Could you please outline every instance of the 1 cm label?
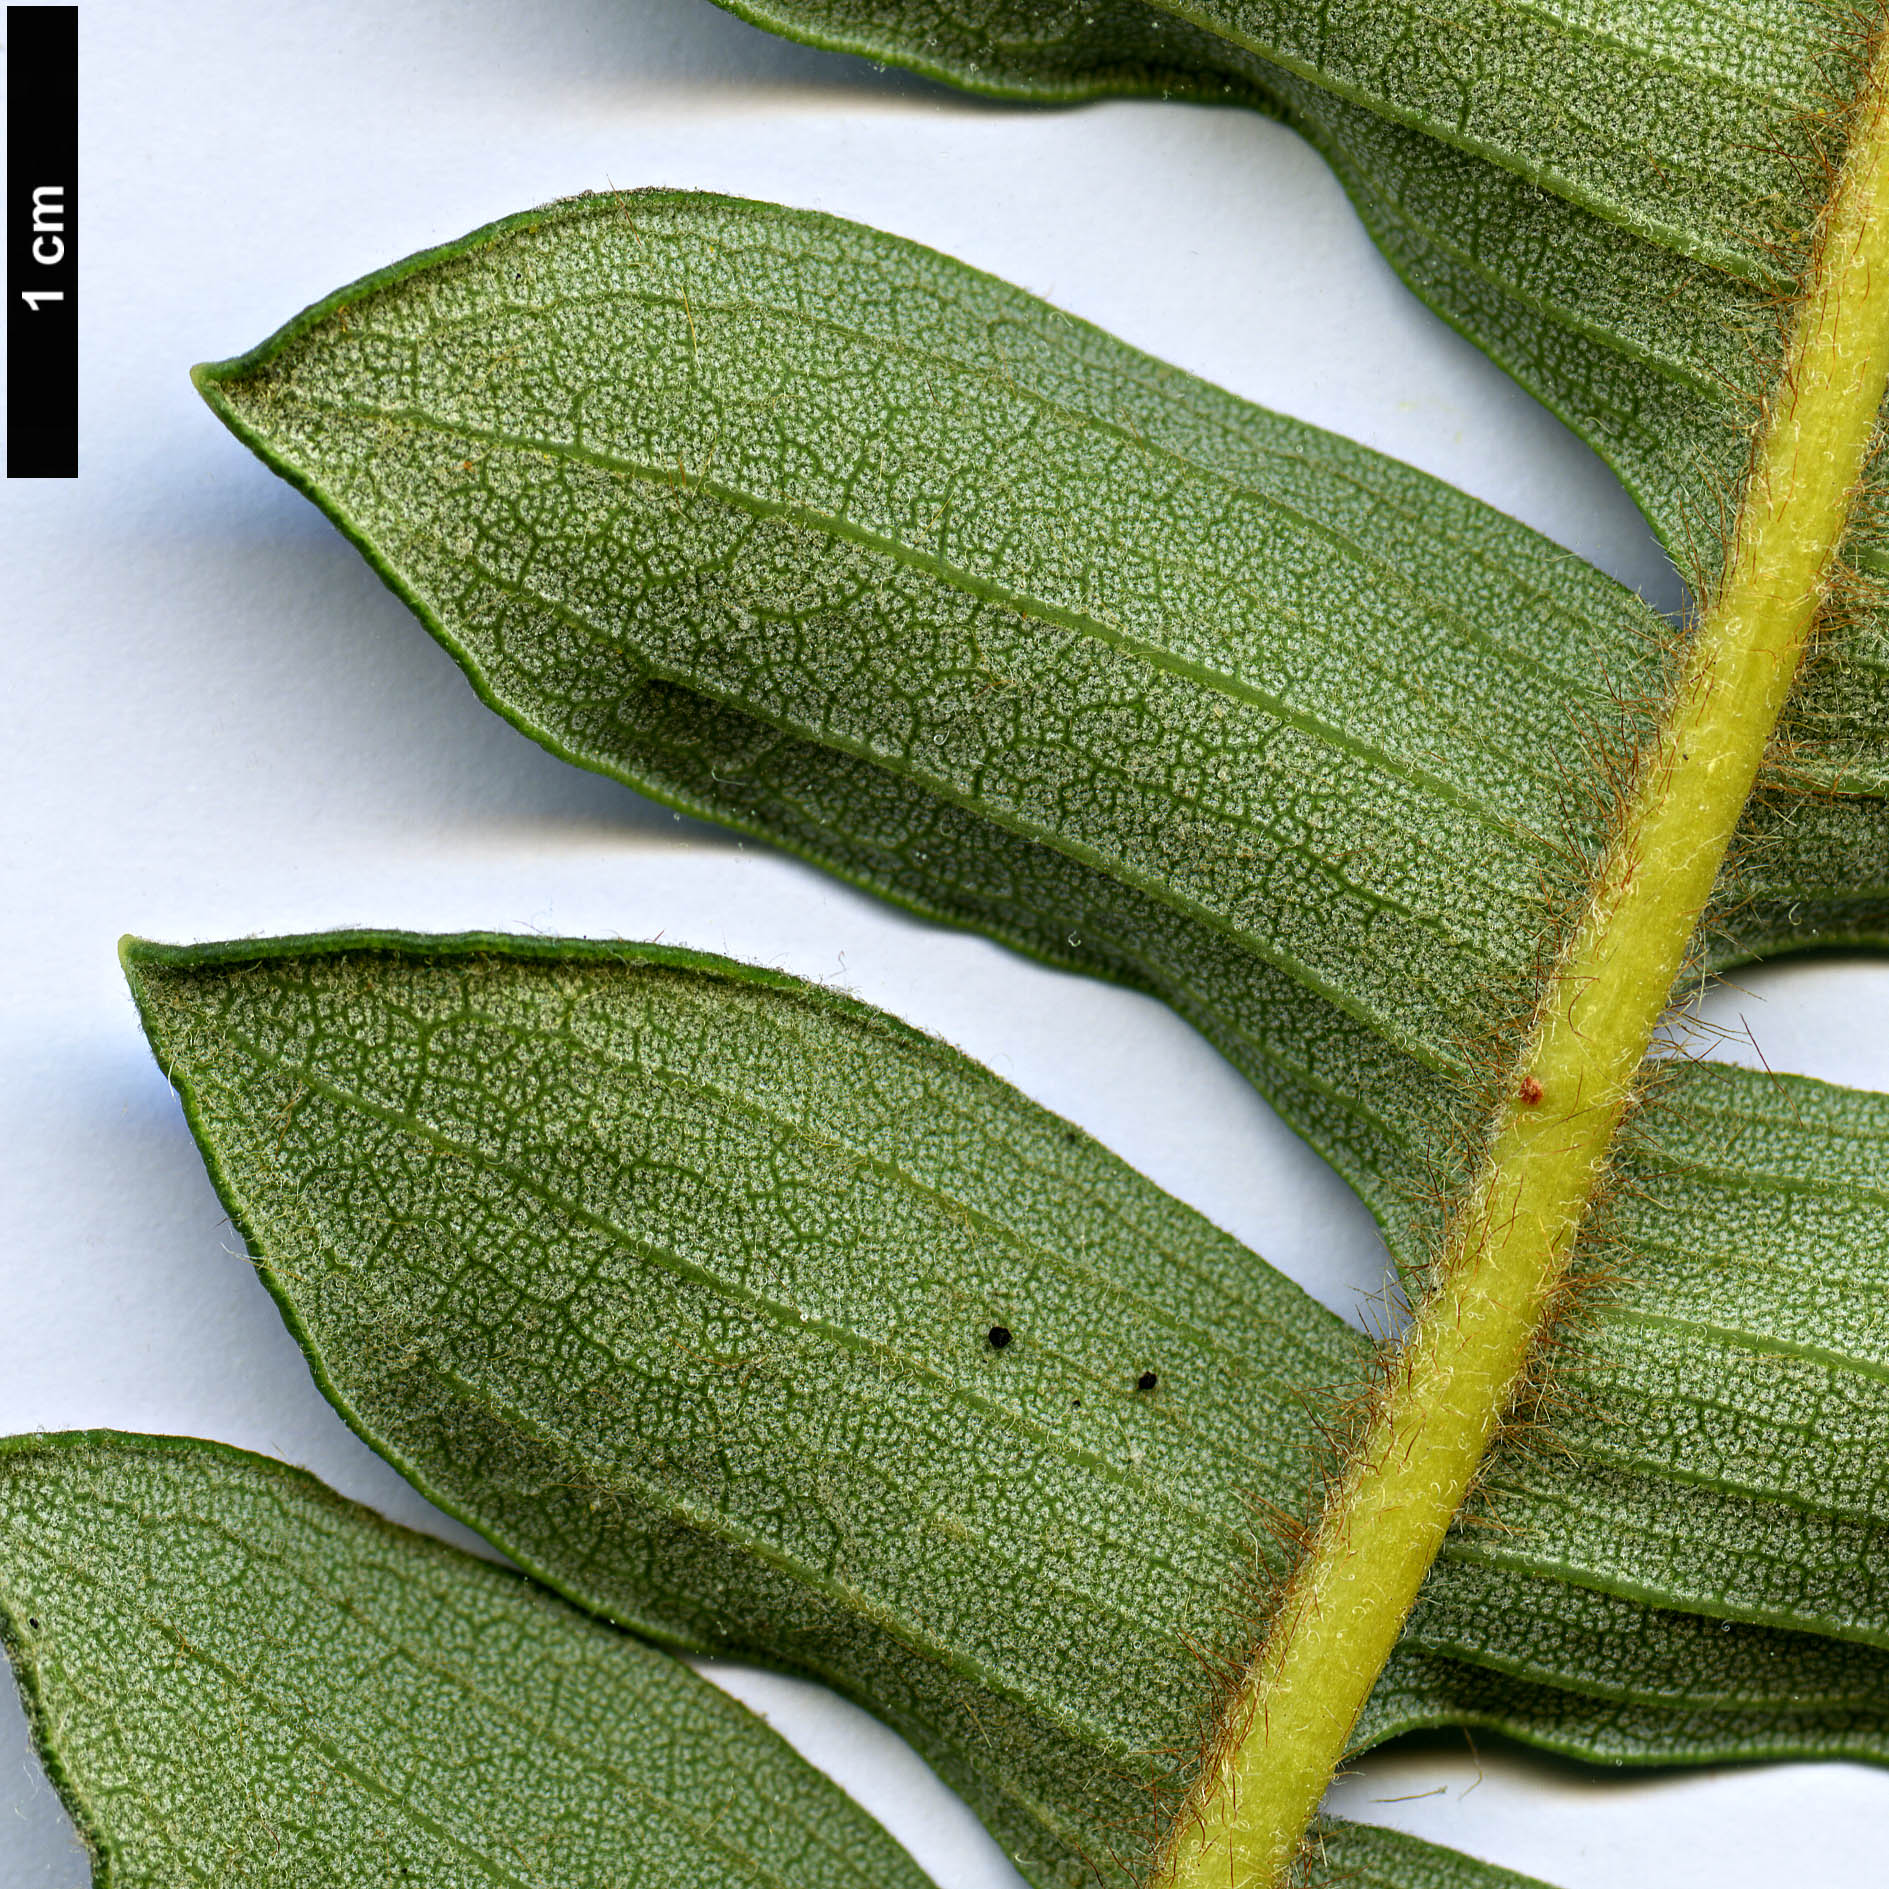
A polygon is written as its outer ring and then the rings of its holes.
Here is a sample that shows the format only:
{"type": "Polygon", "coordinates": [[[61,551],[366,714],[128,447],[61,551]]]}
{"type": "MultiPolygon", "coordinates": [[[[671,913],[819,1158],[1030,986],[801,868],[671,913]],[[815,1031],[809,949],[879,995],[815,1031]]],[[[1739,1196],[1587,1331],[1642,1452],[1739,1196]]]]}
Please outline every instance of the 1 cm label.
{"type": "MultiPolygon", "coordinates": [[[[56,267],[65,260],[65,186],[61,184],[35,186],[32,193],[31,256],[35,262],[47,267],[56,267]]],[[[36,313],[44,303],[65,301],[64,289],[23,290],[20,298],[36,313]]]]}

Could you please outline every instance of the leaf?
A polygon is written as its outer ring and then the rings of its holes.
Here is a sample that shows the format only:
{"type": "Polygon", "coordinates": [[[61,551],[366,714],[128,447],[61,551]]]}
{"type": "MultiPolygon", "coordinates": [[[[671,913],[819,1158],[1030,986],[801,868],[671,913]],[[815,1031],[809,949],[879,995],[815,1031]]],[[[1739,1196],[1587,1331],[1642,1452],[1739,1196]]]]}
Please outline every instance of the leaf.
{"type": "Polygon", "coordinates": [[[1344,9],[1220,0],[1184,7],[1162,0],[1044,6],[1029,0],[722,0],[748,20],[807,42],[897,63],[961,85],[1011,98],[1062,101],[1122,92],[1216,99],[1264,97],[1295,77],[1467,152],[1684,253],[1759,281],[1777,275],[1776,242],[1802,233],[1817,205],[1814,130],[1854,70],[1854,54],[1828,10],[1802,0],[1764,0],[1713,13],[1651,5],[1613,7],[1604,17],[1483,0],[1440,19],[1393,0],[1363,0],[1344,9]]]}
{"type": "Polygon", "coordinates": [[[1792,1078],[1707,1066],[1686,1071],[1671,1102],[1658,1104],[1626,1157],[1613,1232],[1621,1247],[1620,1275],[1556,1372],[1573,1397],[1553,1423],[1555,1450],[1571,1452],[1579,1469],[1517,1455],[1491,1465],[1485,1500],[1502,1527],[1458,1551],[1724,1617],[1766,1621],[1889,1646],[1889,1504],[1880,1481],[1889,1442],[1889,1330],[1880,1313],[1889,1285],[1889,1098],[1792,1078]]]}
{"type": "Polygon", "coordinates": [[[1406,1731],[1428,1727],[1484,1727],[1572,1757],[1611,1764],[1656,1765],[1770,1759],[1845,1758],[1889,1763],[1889,1662],[1876,1648],[1648,1607],[1563,1582],[1451,1559],[1439,1563],[1354,1736],[1354,1749],[1364,1750],[1406,1731]]]}
{"type": "MultiPolygon", "coordinates": [[[[1225,1664],[1245,1649],[1282,1556],[1274,1516],[1300,1510],[1324,1446],[1309,1387],[1345,1394],[1364,1368],[1364,1341],[1225,1236],[966,1059],[860,1005],[781,976],[658,947],[384,935],[127,952],[134,993],[223,1195],[327,1392],[358,1429],[431,1495],[578,1602],[678,1647],[765,1659],[815,1673],[887,1716],[974,1806],[1034,1882],[1060,1884],[1113,1857],[1130,1880],[1202,1743],[1225,1664]]],[[[1773,1400],[1711,1396],[1737,1344],[1816,1354],[1875,1436],[1889,1413],[1866,1358],[1845,1362],[1841,1291],[1786,1301],[1741,1296],[1713,1239],[1746,1240],[1749,1202],[1816,1188],[1826,1253],[1881,1252],[1881,1197],[1843,1181],[1874,1158],[1864,1127],[1881,1101],[1792,1084],[1807,1123],[1797,1171],[1717,1190],[1701,1169],[1687,1238],[1648,1253],[1675,1317],[1695,1316],[1725,1350],[1682,1358],[1648,1410],[1635,1407],[1633,1300],[1594,1301],[1571,1339],[1592,1357],[1588,1428],[1497,1462],[1487,1498],[1501,1524],[1458,1531],[1360,1734],[1364,1743],[1449,1717],[1596,1757],[1844,1752],[1889,1760],[1889,1655],[1869,1646],[1704,1622],[1571,1585],[1515,1501],[1611,1503],[1594,1532],[1637,1547],[1650,1514],[1694,1499],[1648,1443],[1684,1416],[1773,1489],[1745,1505],[1801,1530],[1791,1571],[1806,1594],[1844,1579],[1829,1539],[1850,1524],[1773,1400]]],[[[1764,1130],[1762,1078],[1712,1069],[1655,1111],[1642,1160],[1679,1165],[1764,1130]]],[[[1721,1576],[1726,1556],[1707,1522],[1688,1565],[1721,1576]]],[[[1883,1601],[1855,1592],[1864,1640],[1884,1637],[1883,1601]]],[[[1586,1585],[1623,1585],[1602,1555],[1574,1573],[1586,1585]]],[[[1751,1246],[1754,1272],[1785,1255],[1751,1246]]]]}
{"type": "Polygon", "coordinates": [[[1074,1131],[949,1051],[859,1006],[763,972],[646,948],[525,951],[474,938],[425,958],[414,944],[241,967],[134,956],[140,1001],[224,1188],[328,1394],[377,1449],[561,1592],[670,1645],[785,1661],[867,1700],[925,1753],[1039,1880],[1065,1880],[1071,1857],[1146,1843],[1151,1781],[1176,1766],[1149,1748],[1197,1743],[1215,1690],[1209,1663],[1240,1651],[1268,1551],[1253,1501],[1298,1504],[1309,1470],[1301,1389],[1352,1367],[1356,1343],[1297,1290],[1074,1131]],[[282,1028],[314,1054],[276,1064],[282,1028]]]}
{"type": "MultiPolygon", "coordinates": [[[[653,194],[581,200],[498,225],[331,296],[248,357],[198,374],[219,416],[341,523],[500,709],[559,751],[697,807],[700,777],[675,779],[641,749],[690,735],[646,726],[677,686],[986,820],[1168,905],[1458,1085],[1501,1022],[1524,1012],[1552,894],[1576,886],[1602,815],[1570,755],[1617,756],[1642,729],[1634,705],[1659,683],[1664,626],[1624,591],[1495,512],[1380,456],[1236,401],[941,256],[834,220],[720,199],[653,194]]],[[[1806,820],[1757,816],[1748,882],[1728,889],[1721,958],[1884,931],[1883,804],[1848,794],[1806,820]]]]}
{"type": "Polygon", "coordinates": [[[708,1880],[776,1889],[924,1889],[925,1878],[884,1832],[756,1718],[672,1658],[580,1615],[515,1574],[387,1523],[287,1466],[208,1442],[94,1432],[17,1438],[0,1443],[0,1627],[48,1770],[96,1857],[96,1881],[120,1888],[243,1881],[386,1889],[386,1885],[693,1885],[708,1880]]]}
{"type": "Polygon", "coordinates": [[[767,695],[777,726],[877,762],[1185,906],[1434,1060],[1477,1024],[1485,990],[1520,982],[1531,937],[1514,920],[1561,861],[1565,781],[1527,746],[1577,704],[1598,720],[1610,705],[1561,681],[1608,661],[1643,672],[1644,613],[1601,580],[1508,569],[1492,516],[1303,429],[1255,418],[945,260],[834,223],[746,205],[661,197],[583,201],[495,231],[328,310],[244,363],[203,377],[217,410],[319,498],[459,647],[486,636],[554,691],[591,646],[728,700],[767,695]],[[1486,607],[1491,583],[1548,614],[1552,654],[1522,648],[1486,607]],[[1412,563],[1435,582],[1426,596],[1402,576],[1412,563]]]}
{"type": "MultiPolygon", "coordinates": [[[[1287,78],[1269,105],[1326,157],[1376,244],[1409,287],[1570,426],[1614,469],[1683,573],[1697,584],[1714,571],[1762,397],[1781,353],[1784,301],[1774,291],[1696,263],[1495,167],[1287,78]]],[[[1836,745],[1842,720],[1860,714],[1880,725],[1884,662],[1882,624],[1839,626],[1830,640],[1844,653],[1813,686],[1832,695],[1830,711],[1802,725],[1799,737],[1821,747],[1819,777],[1835,780],[1837,754],[1868,781],[1881,782],[1881,753],[1836,745]]],[[[1889,560],[1889,522],[1868,506],[1852,522],[1848,554],[1854,563],[1881,571],[1889,560]]]]}
{"type": "MultiPolygon", "coordinates": [[[[940,258],[830,222],[704,199],[593,200],[499,229],[330,300],[246,362],[205,376],[218,409],[357,533],[499,704],[569,753],[704,800],[926,907],[1157,989],[1205,1025],[1416,1252],[1442,1146],[1467,1142],[1465,1045],[1495,1026],[1503,986],[1521,979],[1543,917],[1531,877],[1556,870],[1567,796],[1543,774],[1544,716],[1601,723],[1622,670],[1648,675],[1638,606],[1498,516],[1381,459],[1230,402],[940,258]],[[1556,633],[1556,663],[1520,654],[1520,628],[1556,633]],[[1153,551],[1122,552],[1157,512],[1174,519],[1153,551]],[[950,512],[940,553],[901,542],[950,512]],[[608,390],[581,404],[546,390],[580,384],[608,390]],[[1454,908],[1474,875],[1473,935],[1454,908]],[[668,458],[706,470],[665,484],[668,458]],[[504,431],[560,448],[499,447],[504,431]]],[[[1860,794],[1759,808],[1718,959],[1788,942],[1881,935],[1881,803],[1860,794]]],[[[1619,1518],[1604,1568],[1559,1545],[1565,1570],[1655,1599],[1843,1632],[1870,1632],[1878,1603],[1811,1591],[1717,1593],[1701,1568],[1706,1491],[1662,1519],[1637,1479],[1590,1465],[1581,1512],[1619,1518]]],[[[1696,1402],[1695,1360],[1637,1337],[1640,1383],[1682,1410],[1696,1402]]],[[[1817,1555],[1785,1512],[1765,1510],[1791,1582],[1817,1555]]],[[[1503,1495],[1544,1539],[1555,1530],[1523,1467],[1503,1495]]],[[[1739,1503],[1786,1493],[1761,1477],[1724,1497],[1719,1526],[1753,1527],[1739,1503]]],[[[1764,1434],[1756,1381],[1739,1421],[1764,1434]]]]}
{"type": "MultiPolygon", "coordinates": [[[[1405,1257],[1422,1253],[1432,1197],[1475,1132],[1477,1059],[1527,981],[1548,910],[1540,885],[1579,880],[1596,819],[1562,771],[1568,752],[1617,750],[1659,672],[1658,632],[1633,600],[1496,514],[1382,459],[1228,400],[942,258],[829,221],[707,199],[638,196],[556,207],[341,292],[251,356],[200,376],[222,416],[351,532],[501,709],[564,754],[785,842],[917,907],[1159,992],[1202,1025],[1363,1191],[1405,1257]]],[[[1501,1630],[1411,1643],[1366,1736],[1454,1711],[1593,1755],[1861,1748],[1878,1693],[1874,1650],[1843,1655],[1824,1694],[1796,1698],[1793,1638],[1733,1635],[1747,1662],[1702,1699],[1670,1687],[1696,1609],[1878,1641],[1882,1595],[1843,1574],[1874,1526],[1807,1445],[1804,1396],[1844,1409],[1851,1462],[1879,1447],[1880,1380],[1821,1305],[1787,1330],[1763,1295],[1707,1290],[1724,1243],[1796,1266],[1779,1203],[1827,1199],[1838,1252],[1868,1280],[1882,1217],[1863,1164],[1822,1175],[1830,1147],[1872,1145],[1867,1105],[1838,1098],[1822,1138],[1754,1176],[1744,1130],[1780,1113],[1758,1077],[1679,1077],[1623,1166],[1617,1237],[1634,1239],[1635,1165],[1694,1188],[1696,1228],[1679,1242],[1650,1227],[1646,1260],[1692,1292],[1679,1332],[1593,1305],[1581,1410],[1490,1472],[1490,1524],[1459,1536],[1435,1582],[1502,1576],[1527,1593],[1574,1583],[1642,1605],[1565,1635],[1547,1674],[1521,1671],[1501,1630]],[[1766,1579],[1727,1585],[1724,1540],[1763,1543],[1766,1579]],[[1684,1437],[1712,1452],[1694,1478],[1684,1437]]],[[[791,1589],[751,1604],[774,1651],[866,1696],[911,1734],[1034,1869],[1145,1843],[1149,1752],[1171,1789],[1201,1735],[1199,1662],[1152,1704],[1167,1730],[1121,1752],[1120,1701],[1026,1691],[1002,1730],[908,1655],[917,1616],[896,1616],[870,1677],[792,1621],[791,1589]],[[1094,1777],[1097,1725],[1114,1771],[1094,1777]]],[[[477,1460],[480,1504],[510,1482],[496,1538],[588,1601],[697,1642],[551,1559],[597,1469],[545,1434],[519,1453],[515,1385],[494,1391],[475,1368],[416,1362],[365,1428],[452,1503],[439,1463],[477,1460]],[[470,1453],[449,1432],[475,1416],[491,1430],[470,1453]]],[[[1859,792],[1757,806],[1717,916],[1711,961],[1883,932],[1881,800],[1859,792]]],[[[1183,1630],[1212,1660],[1232,1630],[1216,1612],[1183,1630]]],[[[983,1683],[1022,1683],[984,1641],[967,1648],[983,1683]]],[[[398,1322],[380,1307],[350,1316],[365,1351],[398,1322]]],[[[818,1378],[838,1412],[861,1407],[856,1387],[818,1378]]],[[[790,1550],[763,1535],[747,1580],[790,1550]]],[[[930,1544],[928,1509],[904,1540],[930,1544]]]]}
{"type": "Polygon", "coordinates": [[[1546,1889],[1538,1881],[1388,1829],[1319,1818],[1311,1833],[1311,1855],[1295,1883],[1357,1884],[1362,1889],[1546,1889]]]}

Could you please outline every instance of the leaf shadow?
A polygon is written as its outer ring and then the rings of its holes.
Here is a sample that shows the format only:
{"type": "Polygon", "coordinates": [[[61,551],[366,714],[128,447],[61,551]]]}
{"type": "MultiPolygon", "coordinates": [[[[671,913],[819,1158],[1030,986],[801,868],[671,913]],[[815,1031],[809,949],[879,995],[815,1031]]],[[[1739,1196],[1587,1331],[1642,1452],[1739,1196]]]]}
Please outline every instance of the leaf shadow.
{"type": "Polygon", "coordinates": [[[213,754],[212,779],[226,781],[254,769],[266,794],[281,793],[284,819],[312,816],[322,824],[435,835],[458,850],[541,839],[547,847],[620,842],[632,848],[735,849],[735,837],[551,754],[482,704],[458,666],[351,546],[287,486],[256,478],[240,448],[228,441],[236,475],[219,491],[149,521],[119,555],[146,563],[150,588],[190,592],[193,608],[156,619],[160,639],[187,620],[188,642],[145,646],[132,659],[156,677],[196,677],[199,687],[176,691],[175,710],[188,724],[172,731],[173,748],[213,754]]]}

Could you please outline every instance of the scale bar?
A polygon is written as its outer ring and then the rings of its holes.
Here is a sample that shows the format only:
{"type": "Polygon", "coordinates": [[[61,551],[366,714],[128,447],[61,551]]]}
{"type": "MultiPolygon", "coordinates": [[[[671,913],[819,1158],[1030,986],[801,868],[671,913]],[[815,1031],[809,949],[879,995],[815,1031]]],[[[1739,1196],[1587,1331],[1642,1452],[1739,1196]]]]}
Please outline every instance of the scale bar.
{"type": "Polygon", "coordinates": [[[10,5],[6,6],[8,123],[6,200],[8,389],[6,420],[8,478],[74,478],[78,471],[78,288],[77,257],[78,43],[76,6],[10,5]]]}

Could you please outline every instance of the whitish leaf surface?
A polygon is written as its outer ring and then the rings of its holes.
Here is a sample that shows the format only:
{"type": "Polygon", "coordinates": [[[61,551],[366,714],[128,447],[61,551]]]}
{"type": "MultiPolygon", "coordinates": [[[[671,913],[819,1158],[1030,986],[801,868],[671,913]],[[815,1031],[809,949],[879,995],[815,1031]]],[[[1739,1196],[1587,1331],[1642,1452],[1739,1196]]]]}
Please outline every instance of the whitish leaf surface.
{"type": "Polygon", "coordinates": [[[925,1878],[882,1830],[753,1716],[671,1657],[582,1615],[521,1576],[391,1525],[282,1464],[197,1440],[82,1433],[18,1438],[0,1444],[0,1628],[46,1765],[112,1889],[178,1889],[208,1882],[484,1889],[689,1889],[708,1881],[775,1889],[925,1889],[925,1878]]]}
{"type": "MultiPolygon", "coordinates": [[[[1184,1785],[1218,1692],[1215,1672],[1251,1639],[1278,1556],[1268,1513],[1302,1508],[1320,1455],[1316,1392],[1357,1382],[1363,1341],[1252,1255],[974,1064],[862,1006],[779,976],[651,947],[385,937],[129,952],[134,991],[224,1196],[330,1395],[376,1447],[562,1592],[670,1643],[809,1669],[878,1709],[925,1751],[1040,1883],[1074,1882],[1096,1860],[1136,1876],[1162,1804],[1184,1785]]],[[[1551,1440],[1498,1462],[1487,1499],[1501,1524],[1458,1532],[1360,1736],[1464,1719],[1595,1757],[1888,1753],[1884,1598],[1856,1574],[1855,1490],[1818,1464],[1839,1404],[1854,1465],[1889,1446],[1889,1397],[1851,1323],[1883,1262],[1871,1099],[1794,1084],[1805,1143],[1771,1142],[1772,1168],[1746,1174],[1738,1138],[1767,1135],[1760,1078],[1712,1070],[1674,1083],[1633,1157],[1691,1177],[1686,1217],[1633,1255],[1634,1292],[1592,1301],[1575,1335],[1577,1411],[1551,1440]],[[1775,1529],[1770,1568],[1793,1592],[1748,1605],[1716,1521],[1728,1501],[1775,1529]],[[1822,1285],[1777,1299],[1752,1283],[1791,1265],[1788,1202],[1816,1199],[1822,1285]],[[1791,1373],[1808,1356],[1824,1371],[1825,1421],[1807,1431],[1791,1373]],[[1846,1633],[1852,1643],[1706,1621],[1642,1602],[1846,1633]],[[1569,1555],[1556,1518],[1581,1507],[1583,1558],[1569,1555]]]]}

